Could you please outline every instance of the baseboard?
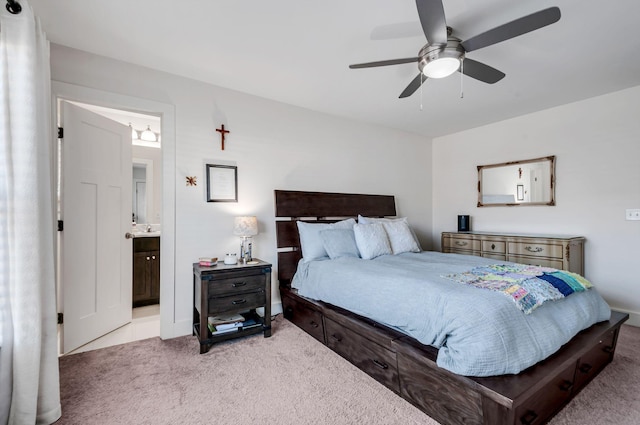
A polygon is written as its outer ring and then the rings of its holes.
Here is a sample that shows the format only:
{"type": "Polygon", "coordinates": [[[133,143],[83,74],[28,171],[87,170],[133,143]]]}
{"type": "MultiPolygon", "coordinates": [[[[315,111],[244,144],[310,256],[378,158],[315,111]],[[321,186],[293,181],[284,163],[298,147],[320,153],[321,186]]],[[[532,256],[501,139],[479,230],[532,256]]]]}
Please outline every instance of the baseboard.
{"type": "Polygon", "coordinates": [[[629,314],[629,319],[624,324],[633,326],[638,327],[640,327],[640,313],[636,312],[629,311],[624,309],[612,307],[612,309],[618,311],[629,314]]]}

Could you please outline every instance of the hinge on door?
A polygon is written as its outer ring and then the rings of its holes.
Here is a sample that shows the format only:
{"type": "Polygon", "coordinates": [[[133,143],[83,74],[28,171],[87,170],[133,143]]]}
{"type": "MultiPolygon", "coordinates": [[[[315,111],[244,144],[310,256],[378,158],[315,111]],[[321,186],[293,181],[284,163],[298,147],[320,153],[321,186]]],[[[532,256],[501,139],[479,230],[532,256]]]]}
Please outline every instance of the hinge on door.
{"type": "Polygon", "coordinates": [[[63,313],[57,313],[57,324],[63,324],[63,313]]]}
{"type": "Polygon", "coordinates": [[[63,231],[63,220],[58,220],[57,225],[57,230],[59,231],[63,231]]]}
{"type": "Polygon", "coordinates": [[[58,127],[58,131],[57,136],[58,139],[62,139],[63,137],[64,132],[62,127],[58,127]]]}

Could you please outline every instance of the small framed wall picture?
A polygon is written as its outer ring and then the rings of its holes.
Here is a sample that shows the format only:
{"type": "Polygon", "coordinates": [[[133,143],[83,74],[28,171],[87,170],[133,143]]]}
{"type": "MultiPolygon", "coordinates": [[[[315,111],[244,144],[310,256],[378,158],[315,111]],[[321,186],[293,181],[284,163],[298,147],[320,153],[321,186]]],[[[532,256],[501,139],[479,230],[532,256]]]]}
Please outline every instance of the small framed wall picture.
{"type": "Polygon", "coordinates": [[[206,164],[207,202],[238,202],[237,191],[237,166],[223,165],[206,164]]]}
{"type": "Polygon", "coordinates": [[[519,185],[521,184],[517,185],[517,200],[519,201],[523,201],[524,199],[524,185],[519,185]]]}

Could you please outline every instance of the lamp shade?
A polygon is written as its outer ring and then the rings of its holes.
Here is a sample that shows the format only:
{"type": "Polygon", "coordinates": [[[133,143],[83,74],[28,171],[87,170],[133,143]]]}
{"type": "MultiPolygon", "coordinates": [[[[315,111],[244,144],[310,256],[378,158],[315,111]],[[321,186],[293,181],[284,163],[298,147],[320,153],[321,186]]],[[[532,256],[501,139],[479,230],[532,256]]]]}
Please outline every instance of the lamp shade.
{"type": "Polygon", "coordinates": [[[234,235],[246,237],[251,236],[257,235],[258,231],[257,218],[254,216],[242,216],[234,218],[234,227],[233,231],[234,235]]]}

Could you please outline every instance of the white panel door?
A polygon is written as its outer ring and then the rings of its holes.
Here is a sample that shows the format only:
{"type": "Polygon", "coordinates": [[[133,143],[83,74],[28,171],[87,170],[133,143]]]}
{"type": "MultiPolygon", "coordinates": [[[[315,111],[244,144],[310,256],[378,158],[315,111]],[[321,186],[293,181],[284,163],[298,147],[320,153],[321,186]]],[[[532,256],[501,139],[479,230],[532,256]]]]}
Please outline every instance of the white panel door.
{"type": "Polygon", "coordinates": [[[67,102],[63,102],[62,111],[63,141],[61,214],[65,229],[61,233],[63,303],[64,319],[62,352],[67,353],[131,321],[132,311],[132,239],[126,239],[125,234],[131,230],[132,202],[132,192],[131,131],[128,127],[67,102]]]}

